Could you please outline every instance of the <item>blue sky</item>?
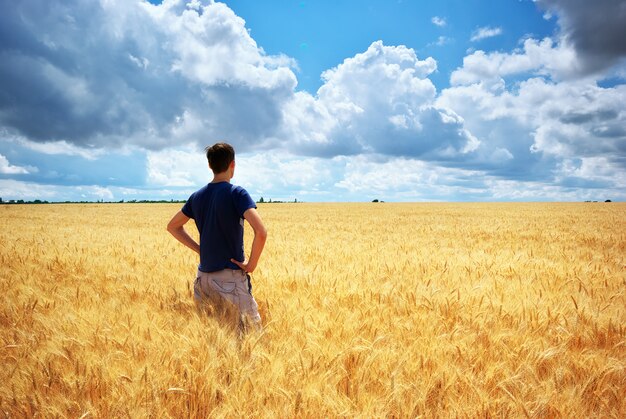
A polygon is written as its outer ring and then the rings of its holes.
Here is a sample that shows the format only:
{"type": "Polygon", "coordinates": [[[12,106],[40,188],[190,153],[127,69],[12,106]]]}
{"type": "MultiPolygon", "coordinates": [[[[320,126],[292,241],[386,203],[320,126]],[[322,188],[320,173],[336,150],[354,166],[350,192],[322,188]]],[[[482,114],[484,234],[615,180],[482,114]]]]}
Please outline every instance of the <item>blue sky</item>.
{"type": "Polygon", "coordinates": [[[448,87],[451,72],[461,64],[466,51],[471,48],[504,49],[514,49],[522,38],[530,35],[542,38],[551,35],[555,28],[554,23],[544,19],[532,1],[469,1],[465,0],[429,1],[388,0],[340,1],[325,0],[301,1],[261,1],[239,0],[226,3],[239,15],[244,18],[252,36],[268,54],[286,54],[298,61],[298,88],[314,93],[323,84],[320,75],[324,70],[340,65],[344,59],[366,50],[374,40],[382,40],[387,45],[405,45],[415,50],[419,57],[434,56],[437,60],[439,70],[430,77],[438,88],[448,87]],[[503,28],[507,28],[497,37],[486,38],[477,43],[470,41],[472,34],[481,27],[503,28]],[[433,17],[439,18],[439,25],[433,24],[433,17]]]}
{"type": "Polygon", "coordinates": [[[626,200],[626,57],[626,0],[385,1],[381,0],[341,1],[197,1],[68,0],[63,2],[29,1],[0,3],[0,198],[9,199],[84,200],[183,199],[211,178],[201,149],[217,141],[229,141],[238,151],[234,182],[246,187],[254,198],[308,201],[530,201],[626,200]]]}

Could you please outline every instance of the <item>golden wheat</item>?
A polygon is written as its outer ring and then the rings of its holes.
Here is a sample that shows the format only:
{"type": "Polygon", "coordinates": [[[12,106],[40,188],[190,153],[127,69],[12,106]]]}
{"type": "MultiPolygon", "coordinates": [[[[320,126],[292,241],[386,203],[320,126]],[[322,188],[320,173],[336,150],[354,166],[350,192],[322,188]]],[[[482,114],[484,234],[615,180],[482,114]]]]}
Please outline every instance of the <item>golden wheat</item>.
{"type": "MultiPolygon", "coordinates": [[[[0,206],[0,358],[0,408],[5,416],[82,417],[380,417],[453,416],[624,417],[626,413],[626,204],[620,203],[538,204],[383,204],[269,204],[259,206],[271,236],[252,282],[265,324],[265,333],[241,338],[219,318],[196,312],[191,289],[197,261],[194,254],[170,237],[164,226],[180,205],[159,204],[0,206]]],[[[246,231],[247,250],[252,235],[246,231]]]]}

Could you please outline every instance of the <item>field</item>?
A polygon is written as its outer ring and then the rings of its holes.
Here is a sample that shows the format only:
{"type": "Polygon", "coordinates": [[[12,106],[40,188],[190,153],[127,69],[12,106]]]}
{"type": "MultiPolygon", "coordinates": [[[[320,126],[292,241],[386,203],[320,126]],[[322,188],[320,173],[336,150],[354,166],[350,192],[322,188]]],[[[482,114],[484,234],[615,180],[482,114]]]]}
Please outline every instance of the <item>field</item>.
{"type": "MultiPolygon", "coordinates": [[[[267,246],[252,282],[263,319],[265,332],[240,338],[223,317],[198,313],[191,295],[197,261],[194,254],[173,239],[164,227],[180,206],[176,204],[0,205],[0,410],[5,417],[453,417],[626,417],[626,203],[420,204],[365,203],[361,204],[263,204],[258,208],[269,230],[267,246]]],[[[246,231],[246,250],[250,248],[251,230],[246,231]]]]}

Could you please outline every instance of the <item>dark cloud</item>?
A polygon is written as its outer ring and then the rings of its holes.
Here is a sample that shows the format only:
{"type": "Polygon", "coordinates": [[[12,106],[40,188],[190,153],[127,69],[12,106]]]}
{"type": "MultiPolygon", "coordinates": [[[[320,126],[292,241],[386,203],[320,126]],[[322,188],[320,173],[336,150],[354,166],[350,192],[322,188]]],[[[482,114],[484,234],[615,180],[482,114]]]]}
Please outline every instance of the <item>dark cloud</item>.
{"type": "Polygon", "coordinates": [[[279,64],[265,63],[264,57],[243,26],[243,22],[223,4],[211,4],[194,16],[195,11],[185,9],[184,4],[161,6],[159,13],[150,13],[152,6],[139,1],[110,3],[77,0],[60,2],[31,0],[20,2],[2,1],[0,26],[0,128],[33,141],[44,142],[63,140],[82,147],[115,147],[129,143],[152,150],[188,142],[206,143],[218,139],[228,139],[244,150],[271,134],[281,122],[280,106],[285,97],[292,93],[295,79],[287,68],[277,76],[279,64]],[[243,67],[248,73],[236,74],[243,67]],[[182,12],[188,13],[183,23],[182,12]],[[178,28],[173,22],[182,22],[178,28]]]}
{"type": "Polygon", "coordinates": [[[561,122],[569,124],[576,124],[576,125],[588,123],[594,121],[606,121],[616,119],[618,116],[618,111],[611,109],[605,110],[599,110],[592,112],[572,112],[564,114],[560,118],[561,122]]]}
{"type": "MultiPolygon", "coordinates": [[[[602,138],[610,138],[626,140],[626,128],[622,125],[614,125],[616,124],[607,126],[607,125],[596,126],[591,129],[591,132],[596,136],[602,138]]],[[[624,140],[621,143],[621,151],[624,151],[624,140]]],[[[619,142],[614,145],[619,146],[620,144],[619,142]]]]}
{"type": "Polygon", "coordinates": [[[593,72],[606,69],[614,64],[620,59],[626,57],[626,0],[537,0],[541,7],[557,14],[562,32],[575,47],[587,72],[593,72]]]}
{"type": "MultiPolygon", "coordinates": [[[[31,0],[12,4],[3,8],[0,23],[5,32],[0,42],[1,72],[0,120],[3,125],[34,141],[66,140],[79,145],[97,143],[105,139],[108,145],[114,145],[116,141],[150,125],[151,114],[157,119],[165,116],[158,112],[162,97],[152,98],[148,101],[141,102],[142,88],[147,82],[141,80],[140,69],[132,65],[129,55],[134,48],[132,39],[107,37],[103,32],[107,24],[100,3],[80,2],[62,3],[31,0]]],[[[173,107],[165,118],[171,120],[177,112],[173,107]]]]}

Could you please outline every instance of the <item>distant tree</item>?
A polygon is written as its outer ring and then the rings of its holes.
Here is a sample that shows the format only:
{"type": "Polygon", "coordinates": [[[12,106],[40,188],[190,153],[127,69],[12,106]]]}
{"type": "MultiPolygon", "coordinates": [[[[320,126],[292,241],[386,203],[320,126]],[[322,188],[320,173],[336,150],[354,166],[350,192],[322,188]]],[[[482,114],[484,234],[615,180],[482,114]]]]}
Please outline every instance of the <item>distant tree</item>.
{"type": "MultiPolygon", "coordinates": [[[[608,199],[606,200],[604,201],[606,202],[613,202],[609,199],[608,199]]],[[[0,197],[0,202],[2,202],[1,199],[0,197]]]]}
{"type": "Polygon", "coordinates": [[[265,198],[261,197],[258,202],[260,203],[264,203],[264,199],[265,198]]]}
{"type": "Polygon", "coordinates": [[[377,203],[380,201],[377,199],[372,200],[373,203],[377,203]]]}
{"type": "Polygon", "coordinates": [[[3,203],[3,201],[1,197],[0,198],[0,203],[3,203]]]}

